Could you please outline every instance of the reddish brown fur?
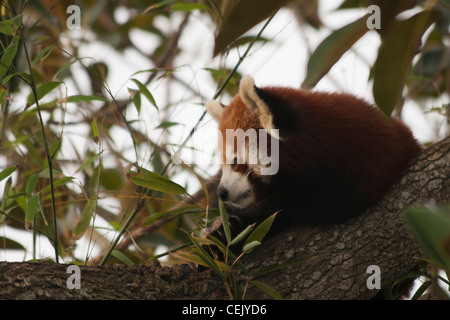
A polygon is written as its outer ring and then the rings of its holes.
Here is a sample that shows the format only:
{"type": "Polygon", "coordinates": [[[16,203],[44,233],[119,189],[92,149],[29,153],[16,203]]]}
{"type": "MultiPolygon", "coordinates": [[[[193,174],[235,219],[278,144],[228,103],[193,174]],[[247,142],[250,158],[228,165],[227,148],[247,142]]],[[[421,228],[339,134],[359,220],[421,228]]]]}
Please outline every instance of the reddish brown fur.
{"type": "MultiPolygon", "coordinates": [[[[265,186],[254,179],[253,183],[257,186],[259,200],[270,199],[273,210],[284,209],[298,211],[306,220],[337,221],[353,216],[380,199],[399,178],[421,148],[407,127],[399,121],[388,118],[365,101],[348,94],[315,92],[278,87],[266,87],[257,90],[261,98],[269,105],[274,117],[274,123],[280,134],[280,169],[269,186],[265,186]],[[283,194],[275,197],[274,194],[283,194]]],[[[219,125],[225,139],[225,129],[257,129],[261,127],[257,114],[250,112],[237,95],[224,110],[219,125]]]]}

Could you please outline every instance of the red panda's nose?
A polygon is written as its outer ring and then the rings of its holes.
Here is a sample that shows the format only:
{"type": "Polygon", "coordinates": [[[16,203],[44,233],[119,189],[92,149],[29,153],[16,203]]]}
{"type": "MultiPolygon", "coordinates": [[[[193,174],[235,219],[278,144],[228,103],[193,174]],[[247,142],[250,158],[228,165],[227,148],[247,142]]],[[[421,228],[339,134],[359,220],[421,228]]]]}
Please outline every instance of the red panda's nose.
{"type": "Polygon", "coordinates": [[[227,201],[229,192],[228,191],[228,190],[222,187],[219,187],[217,191],[218,197],[219,195],[222,200],[223,201],[227,201]]]}

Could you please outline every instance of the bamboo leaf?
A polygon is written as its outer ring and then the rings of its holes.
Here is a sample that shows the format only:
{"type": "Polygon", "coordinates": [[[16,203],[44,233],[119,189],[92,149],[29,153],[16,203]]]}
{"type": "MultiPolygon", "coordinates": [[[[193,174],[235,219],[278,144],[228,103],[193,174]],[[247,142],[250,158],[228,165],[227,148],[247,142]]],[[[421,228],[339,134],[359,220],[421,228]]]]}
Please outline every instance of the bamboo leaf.
{"type": "Polygon", "coordinates": [[[254,241],[257,241],[262,242],[262,241],[270,229],[276,216],[278,213],[278,211],[267,218],[260,224],[256,227],[254,231],[250,234],[245,243],[244,246],[254,241]]]}
{"type": "Polygon", "coordinates": [[[228,249],[227,250],[227,246],[218,239],[210,234],[208,235],[208,239],[212,241],[215,246],[225,255],[228,249]]]}
{"type": "MultiPolygon", "coordinates": [[[[48,169],[44,169],[39,173],[39,177],[41,178],[45,178],[49,179],[50,177],[50,170],[48,169]]],[[[62,175],[62,172],[58,170],[52,169],[53,177],[56,177],[62,175]]]]}
{"type": "Polygon", "coordinates": [[[45,60],[52,52],[55,48],[55,46],[50,46],[41,50],[36,56],[32,63],[31,62],[31,67],[34,67],[36,64],[41,62],[45,60]]]}
{"type": "Polygon", "coordinates": [[[155,128],[166,129],[167,129],[171,127],[181,125],[181,123],[175,122],[165,121],[161,123],[155,128]]]}
{"type": "Polygon", "coordinates": [[[227,243],[227,245],[229,245],[231,241],[231,233],[228,218],[222,199],[220,197],[218,198],[219,212],[222,220],[222,224],[224,231],[227,243]]]}
{"type": "Polygon", "coordinates": [[[0,181],[4,180],[6,178],[11,175],[11,174],[17,170],[17,166],[14,165],[14,166],[9,167],[5,169],[0,172],[0,181]]]}
{"type": "MultiPolygon", "coordinates": [[[[198,251],[197,250],[196,254],[180,251],[176,252],[170,252],[169,254],[179,259],[194,263],[194,264],[198,264],[203,266],[208,267],[208,264],[198,255],[198,251]]],[[[214,261],[217,265],[220,270],[227,272],[231,272],[231,270],[229,266],[219,261],[214,261]]],[[[195,249],[194,252],[196,251],[195,249]]]]}
{"type": "MultiPolygon", "coordinates": [[[[38,87],[37,88],[37,97],[38,101],[40,100],[49,93],[59,86],[63,82],[52,81],[44,83],[38,87]]],[[[28,96],[27,101],[31,107],[33,105],[37,102],[36,101],[33,92],[28,96]]]]}
{"type": "Polygon", "coordinates": [[[16,32],[21,25],[22,25],[23,16],[24,15],[20,14],[14,17],[14,18],[2,21],[0,21],[0,33],[10,36],[12,36],[16,35],[16,32]]]}
{"type": "Polygon", "coordinates": [[[81,172],[83,170],[88,166],[94,162],[101,154],[101,152],[95,154],[90,157],[84,162],[82,164],[75,173],[81,172]]]}
{"type": "Polygon", "coordinates": [[[92,135],[93,133],[94,142],[98,143],[99,139],[99,135],[98,124],[97,118],[95,118],[91,121],[92,135]]]}
{"type": "Polygon", "coordinates": [[[422,245],[426,251],[437,264],[442,268],[448,271],[450,270],[450,216],[448,213],[450,210],[444,211],[437,209],[431,210],[422,206],[422,208],[413,208],[406,211],[404,215],[409,226],[416,238],[422,245]]]}
{"type": "Polygon", "coordinates": [[[250,282],[262,291],[267,294],[273,298],[277,300],[284,300],[284,299],[278,292],[268,285],[262,282],[255,280],[254,280],[250,282]]]}
{"type": "Polygon", "coordinates": [[[113,250],[111,254],[113,256],[122,262],[126,265],[129,266],[133,266],[134,264],[134,262],[128,258],[125,254],[120,251],[116,250],[113,250]]]}
{"type": "Polygon", "coordinates": [[[26,248],[21,244],[11,239],[0,236],[0,249],[5,250],[26,250],[26,248]]]}
{"type": "Polygon", "coordinates": [[[218,28],[218,32],[215,41],[214,56],[224,51],[232,42],[251,28],[270,16],[280,9],[283,6],[289,2],[289,0],[281,0],[277,1],[269,0],[235,0],[233,1],[222,1],[221,15],[222,19],[218,28]]]}
{"type": "Polygon", "coordinates": [[[173,218],[183,214],[194,213],[200,213],[205,211],[205,210],[193,205],[188,205],[190,206],[186,206],[179,208],[171,210],[155,213],[151,215],[142,222],[142,226],[145,227],[149,226],[157,221],[162,219],[173,218]]]}
{"type": "Polygon", "coordinates": [[[178,159],[176,160],[180,163],[193,174],[194,174],[197,179],[201,185],[203,191],[206,199],[206,202],[209,206],[209,193],[203,179],[201,179],[191,166],[187,165],[181,158],[178,153],[177,154],[175,150],[173,150],[173,155],[178,159]]]}
{"type": "Polygon", "coordinates": [[[136,90],[129,88],[128,89],[130,96],[131,100],[132,100],[138,114],[139,115],[140,115],[141,107],[141,99],[140,92],[136,90]]]}
{"type": "Polygon", "coordinates": [[[95,212],[97,204],[97,200],[96,198],[92,198],[90,199],[89,199],[83,210],[81,217],[76,226],[74,231],[74,235],[75,239],[79,239],[84,233],[89,225],[92,218],[94,212],[95,212]]]}
{"type": "Polygon", "coordinates": [[[146,188],[155,190],[163,192],[178,194],[185,194],[186,192],[185,188],[167,178],[153,172],[145,170],[145,172],[141,173],[128,173],[127,176],[131,182],[135,184],[146,188]]]}
{"type": "Polygon", "coordinates": [[[159,110],[153,96],[150,92],[147,87],[138,80],[134,78],[130,80],[132,81],[138,86],[139,90],[140,93],[144,95],[147,100],[153,105],[155,106],[157,110],[159,110]]]}
{"type": "Polygon", "coordinates": [[[13,36],[12,41],[3,53],[0,62],[0,79],[3,79],[7,72],[9,67],[14,59],[17,53],[18,47],[20,41],[19,37],[13,36]]]}
{"type": "Polygon", "coordinates": [[[192,243],[194,244],[195,248],[193,248],[193,251],[198,254],[201,259],[220,277],[222,281],[226,281],[226,276],[215,262],[207,253],[202,247],[192,236],[188,234],[188,236],[192,243]]]}
{"type": "Polygon", "coordinates": [[[412,61],[417,51],[421,38],[430,25],[436,20],[435,12],[430,10],[425,10],[406,20],[393,22],[390,30],[387,34],[379,49],[377,59],[374,64],[373,69],[373,91],[374,99],[377,105],[385,114],[390,116],[395,107],[400,105],[406,80],[410,73],[412,65],[412,61]]]}
{"type": "Polygon", "coordinates": [[[304,88],[309,89],[314,87],[319,81],[334,65],[342,56],[346,52],[353,46],[355,42],[368,32],[369,29],[366,27],[367,15],[366,15],[361,18],[352,23],[351,23],[332,33],[319,45],[309,59],[307,69],[307,74],[302,86],[304,88]]]}
{"type": "Polygon", "coordinates": [[[172,247],[172,248],[165,252],[157,255],[152,256],[149,260],[153,261],[158,259],[171,253],[187,247],[190,245],[186,243],[176,246],[172,247]]]}
{"type": "Polygon", "coordinates": [[[240,242],[253,230],[254,224],[252,225],[250,225],[240,233],[230,242],[230,246],[232,246],[240,242]]]}
{"type": "MultiPolygon", "coordinates": [[[[68,182],[73,180],[75,178],[71,177],[62,177],[64,178],[54,180],[53,185],[54,188],[59,187],[57,186],[63,185],[68,182]]],[[[51,185],[48,185],[39,192],[43,194],[50,192],[51,190],[51,185]]]]}
{"type": "Polygon", "coordinates": [[[425,281],[415,292],[413,296],[412,295],[411,300],[416,300],[422,296],[422,295],[428,288],[433,282],[431,281],[425,281]]]}
{"type": "Polygon", "coordinates": [[[255,240],[245,244],[243,247],[243,252],[246,253],[250,253],[255,248],[261,245],[261,242],[255,240]]]}
{"type": "Polygon", "coordinates": [[[193,4],[187,3],[176,3],[171,6],[171,11],[175,11],[188,12],[196,10],[203,10],[207,9],[207,6],[205,4],[201,3],[191,3],[193,4]]]}
{"type": "Polygon", "coordinates": [[[208,267],[208,264],[204,262],[204,260],[199,257],[200,256],[195,254],[184,252],[169,252],[169,255],[181,260],[183,260],[199,265],[206,267],[208,267]]]}
{"type": "Polygon", "coordinates": [[[92,101],[101,101],[106,102],[109,100],[104,97],[93,95],[74,95],[67,97],[65,100],[65,102],[70,103],[91,102],[92,101]]]}
{"type": "Polygon", "coordinates": [[[38,193],[27,200],[27,205],[25,213],[25,228],[26,230],[30,230],[37,212],[39,210],[37,210],[39,203],[39,197],[38,193]]]}

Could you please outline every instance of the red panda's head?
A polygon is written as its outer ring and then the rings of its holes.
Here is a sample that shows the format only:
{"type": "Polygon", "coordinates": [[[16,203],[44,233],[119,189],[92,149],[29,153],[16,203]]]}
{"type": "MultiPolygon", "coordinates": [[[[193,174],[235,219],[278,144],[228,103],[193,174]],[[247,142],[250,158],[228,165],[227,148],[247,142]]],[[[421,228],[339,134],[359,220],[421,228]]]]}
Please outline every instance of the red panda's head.
{"type": "Polygon", "coordinates": [[[222,166],[222,176],[218,191],[219,195],[227,206],[245,208],[257,201],[264,196],[264,191],[271,180],[272,176],[277,173],[279,165],[278,158],[279,138],[278,131],[274,126],[272,114],[269,107],[263,100],[257,91],[262,90],[256,87],[252,77],[244,76],[241,81],[238,94],[227,107],[216,101],[207,101],[206,107],[210,115],[219,122],[219,150],[222,166]]]}

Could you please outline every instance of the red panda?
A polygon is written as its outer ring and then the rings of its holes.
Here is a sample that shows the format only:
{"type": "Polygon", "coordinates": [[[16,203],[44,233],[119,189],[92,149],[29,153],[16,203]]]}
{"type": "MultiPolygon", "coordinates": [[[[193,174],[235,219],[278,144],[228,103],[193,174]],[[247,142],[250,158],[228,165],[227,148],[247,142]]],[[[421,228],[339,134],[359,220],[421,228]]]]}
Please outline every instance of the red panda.
{"type": "Polygon", "coordinates": [[[222,158],[222,175],[217,192],[223,201],[228,213],[235,216],[240,223],[246,225],[259,222],[274,212],[281,210],[275,221],[282,218],[283,224],[297,222],[326,224],[342,222],[359,214],[378,201],[400,177],[416,155],[421,151],[421,147],[407,127],[397,119],[388,118],[367,102],[350,94],[317,92],[281,87],[256,87],[251,77],[245,75],[240,82],[239,93],[227,107],[212,99],[205,104],[209,114],[219,122],[219,152],[222,158]],[[227,135],[230,131],[236,133],[239,128],[244,134],[244,143],[239,144],[237,135],[227,135]],[[269,174],[262,174],[263,169],[276,168],[269,174]],[[248,132],[256,132],[256,140],[251,136],[248,132]],[[266,144],[265,156],[260,150],[266,144]],[[249,163],[251,156],[259,161],[249,163]]]}

